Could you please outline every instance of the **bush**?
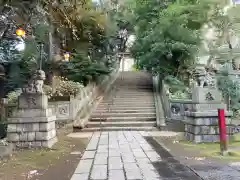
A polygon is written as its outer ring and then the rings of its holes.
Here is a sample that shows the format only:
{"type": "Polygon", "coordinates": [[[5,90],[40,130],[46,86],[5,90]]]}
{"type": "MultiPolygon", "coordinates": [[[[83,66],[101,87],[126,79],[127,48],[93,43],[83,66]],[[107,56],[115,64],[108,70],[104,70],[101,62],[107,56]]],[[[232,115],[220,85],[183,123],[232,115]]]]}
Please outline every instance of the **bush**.
{"type": "Polygon", "coordinates": [[[16,104],[18,100],[18,96],[21,94],[21,90],[17,90],[9,92],[7,96],[7,100],[8,104],[16,104]]]}
{"type": "Polygon", "coordinates": [[[50,98],[52,95],[52,87],[48,85],[43,85],[43,90],[46,95],[50,98]]]}
{"type": "Polygon", "coordinates": [[[185,91],[177,91],[172,93],[171,94],[171,91],[169,95],[170,99],[190,99],[191,98],[189,93],[185,91]]]}
{"type": "MultiPolygon", "coordinates": [[[[50,98],[53,96],[76,96],[81,90],[84,86],[81,83],[70,81],[66,78],[62,77],[54,77],[54,79],[57,83],[57,85],[54,93],[52,87],[47,85],[43,85],[43,89],[45,94],[50,98]]],[[[9,92],[7,96],[7,100],[8,104],[17,104],[18,100],[18,96],[21,94],[21,90],[14,90],[16,91],[9,92]]]]}
{"type": "Polygon", "coordinates": [[[52,95],[53,96],[76,96],[79,92],[80,94],[80,92],[84,86],[80,83],[72,81],[70,81],[67,79],[63,77],[54,77],[54,80],[58,82],[58,84],[55,91],[52,95]]]}

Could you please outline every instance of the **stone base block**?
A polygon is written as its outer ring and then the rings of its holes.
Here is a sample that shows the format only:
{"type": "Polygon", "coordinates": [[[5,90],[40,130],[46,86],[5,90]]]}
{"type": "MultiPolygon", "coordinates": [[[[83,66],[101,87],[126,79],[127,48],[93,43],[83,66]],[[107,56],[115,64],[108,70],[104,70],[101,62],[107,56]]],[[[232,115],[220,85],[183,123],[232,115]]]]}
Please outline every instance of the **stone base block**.
{"type": "Polygon", "coordinates": [[[37,131],[43,132],[47,132],[53,130],[51,129],[55,129],[55,121],[45,122],[26,123],[14,123],[11,121],[9,121],[8,128],[8,133],[17,133],[34,132],[39,132],[37,131]]]}
{"type": "Polygon", "coordinates": [[[20,118],[18,117],[25,118],[32,118],[34,119],[36,117],[52,117],[53,115],[53,110],[50,108],[46,109],[16,109],[16,111],[13,111],[11,117],[16,118],[20,118]]]}
{"type": "Polygon", "coordinates": [[[46,95],[42,94],[21,94],[19,97],[18,101],[18,105],[19,109],[47,109],[48,107],[48,97],[46,95]]]}
{"type": "Polygon", "coordinates": [[[55,137],[56,137],[56,130],[54,129],[51,130],[46,132],[8,132],[7,137],[9,142],[11,142],[15,143],[21,141],[47,141],[55,137]]]}
{"type": "Polygon", "coordinates": [[[35,117],[33,121],[31,118],[10,118],[9,120],[7,137],[8,141],[15,144],[19,147],[51,147],[56,141],[56,128],[55,121],[56,117],[54,116],[50,116],[52,117],[35,117]],[[41,121],[39,120],[44,120],[45,121],[41,121]]]}
{"type": "Polygon", "coordinates": [[[8,118],[8,123],[11,124],[26,124],[41,123],[46,123],[51,122],[56,120],[56,116],[50,116],[48,117],[26,117],[22,118],[24,117],[18,118],[16,117],[8,118]]]}
{"type": "Polygon", "coordinates": [[[55,137],[51,139],[46,141],[22,141],[15,143],[16,147],[23,148],[50,148],[58,141],[57,137],[55,137]]]}
{"type": "Polygon", "coordinates": [[[188,132],[185,132],[185,136],[187,140],[195,143],[211,142],[218,142],[219,140],[219,135],[198,135],[192,134],[188,132]]]}
{"type": "MultiPolygon", "coordinates": [[[[218,125],[218,118],[217,111],[215,112],[185,112],[185,115],[186,117],[184,121],[186,124],[201,125],[218,125]]],[[[232,114],[229,114],[229,116],[227,116],[228,114],[226,113],[231,113],[230,112],[226,112],[225,116],[226,115],[225,119],[226,123],[226,124],[230,124],[231,120],[231,118],[232,114]]]]}
{"type": "MultiPolygon", "coordinates": [[[[201,125],[185,124],[185,136],[187,140],[195,143],[212,142],[219,142],[219,127],[215,125],[201,125]]],[[[228,125],[227,128],[227,136],[230,138],[234,133],[234,127],[230,125],[228,125]]]]}
{"type": "MultiPolygon", "coordinates": [[[[197,125],[185,124],[185,132],[188,132],[195,135],[212,135],[210,134],[214,135],[218,135],[219,133],[219,127],[215,125],[216,126],[212,125],[213,126],[209,125],[210,126],[204,125],[201,126],[197,125]]],[[[226,125],[227,134],[233,134],[234,130],[234,126],[228,125],[227,127],[226,125]]]]}
{"type": "Polygon", "coordinates": [[[211,110],[216,111],[218,110],[216,109],[225,109],[226,111],[227,107],[225,104],[216,104],[204,103],[202,104],[192,104],[192,107],[191,111],[196,112],[209,111],[213,111],[211,110]]]}

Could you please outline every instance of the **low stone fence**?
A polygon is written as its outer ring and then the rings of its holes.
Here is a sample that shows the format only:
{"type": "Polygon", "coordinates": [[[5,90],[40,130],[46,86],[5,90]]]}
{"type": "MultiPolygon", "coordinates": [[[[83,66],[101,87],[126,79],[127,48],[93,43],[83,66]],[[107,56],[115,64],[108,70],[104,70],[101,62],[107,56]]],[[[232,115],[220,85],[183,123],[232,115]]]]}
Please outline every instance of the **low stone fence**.
{"type": "Polygon", "coordinates": [[[50,100],[49,102],[49,106],[56,115],[56,122],[69,121],[73,121],[74,123],[74,127],[83,128],[84,128],[93,109],[95,109],[96,104],[99,99],[99,96],[108,90],[108,89],[118,76],[118,68],[111,73],[111,74],[107,76],[103,76],[99,78],[100,83],[98,84],[93,83],[88,85],[82,89],[81,93],[74,97],[58,98],[54,98],[55,100],[54,101],[50,100]],[[68,99],[66,100],[60,100],[62,99],[68,99]]]}
{"type": "Polygon", "coordinates": [[[54,98],[54,100],[49,99],[49,109],[50,107],[55,115],[56,113],[57,121],[70,121],[74,120],[78,112],[85,106],[94,99],[94,94],[96,94],[97,89],[96,85],[92,84],[89,84],[81,90],[81,91],[76,97],[70,96],[71,97],[66,97],[54,98]]]}
{"type": "Polygon", "coordinates": [[[178,99],[172,100],[174,99],[170,99],[169,102],[170,114],[169,112],[170,117],[168,117],[172,120],[181,121],[185,119],[185,111],[189,111],[190,110],[193,103],[192,100],[178,99]]]}

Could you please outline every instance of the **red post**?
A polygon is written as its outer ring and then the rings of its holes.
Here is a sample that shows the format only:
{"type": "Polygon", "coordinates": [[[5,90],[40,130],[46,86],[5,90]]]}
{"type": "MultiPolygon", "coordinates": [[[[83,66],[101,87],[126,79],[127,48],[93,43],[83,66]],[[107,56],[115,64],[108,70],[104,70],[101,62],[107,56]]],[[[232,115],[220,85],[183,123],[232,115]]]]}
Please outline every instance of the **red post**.
{"type": "Polygon", "coordinates": [[[225,117],[224,109],[218,109],[218,123],[219,129],[220,145],[220,149],[223,156],[227,151],[227,137],[226,132],[227,134],[226,130],[225,117]]]}

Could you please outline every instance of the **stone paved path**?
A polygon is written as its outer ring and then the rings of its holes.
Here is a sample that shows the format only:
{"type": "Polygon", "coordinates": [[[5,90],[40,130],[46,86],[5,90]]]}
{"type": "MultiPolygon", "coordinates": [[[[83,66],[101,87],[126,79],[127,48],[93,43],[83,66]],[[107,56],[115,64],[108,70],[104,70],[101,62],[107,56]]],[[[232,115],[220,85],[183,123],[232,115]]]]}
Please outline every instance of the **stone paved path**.
{"type": "Polygon", "coordinates": [[[72,180],[156,180],[199,180],[200,178],[188,168],[182,165],[177,161],[162,147],[153,140],[152,137],[146,137],[147,132],[129,131],[118,131],[116,132],[112,131],[110,132],[95,132],[92,137],[71,179],[72,180]]]}

